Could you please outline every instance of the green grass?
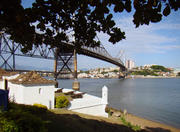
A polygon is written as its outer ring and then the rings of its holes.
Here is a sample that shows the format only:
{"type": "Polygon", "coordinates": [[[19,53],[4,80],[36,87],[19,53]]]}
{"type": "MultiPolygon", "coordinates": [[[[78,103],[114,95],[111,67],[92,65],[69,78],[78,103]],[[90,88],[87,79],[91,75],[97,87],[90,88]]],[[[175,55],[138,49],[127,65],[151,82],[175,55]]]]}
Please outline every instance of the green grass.
{"type": "Polygon", "coordinates": [[[47,111],[47,109],[41,108],[39,108],[35,106],[19,105],[12,103],[11,104],[10,102],[8,111],[1,111],[0,116],[0,132],[36,132],[34,131],[41,132],[47,132],[46,123],[39,115],[42,113],[44,113],[44,115],[47,111]]]}
{"type": "Polygon", "coordinates": [[[135,131],[140,131],[141,129],[142,128],[138,125],[134,125],[127,121],[126,120],[124,116],[120,117],[120,119],[124,125],[134,130],[135,131]]]}
{"type": "MultiPolygon", "coordinates": [[[[26,124],[26,132],[30,132],[28,127],[32,127],[38,132],[40,132],[35,129],[38,127],[39,121],[42,126],[44,129],[43,125],[45,125],[45,127],[44,131],[53,132],[133,132],[135,131],[134,127],[133,129],[127,126],[123,125],[122,124],[120,120],[115,119],[99,117],[91,116],[70,111],[62,109],[58,109],[52,110],[51,111],[33,106],[24,105],[12,104],[11,103],[9,111],[8,110],[7,114],[12,113],[8,116],[8,119],[13,119],[14,123],[16,123],[16,121],[14,120],[20,119],[24,120],[22,122],[26,124]],[[19,113],[18,116],[15,112],[15,111],[19,113]],[[34,120],[38,118],[38,121],[34,120]],[[12,114],[12,117],[10,115],[12,114]],[[24,116],[25,115],[25,117],[21,117],[24,116]],[[13,115],[12,112],[14,113],[13,115]],[[21,114],[22,113],[23,113],[25,114],[21,114]]],[[[19,125],[18,123],[14,126],[19,125]]],[[[13,124],[12,121],[11,124],[13,124]]],[[[12,131],[7,131],[10,132],[12,131]]]]}

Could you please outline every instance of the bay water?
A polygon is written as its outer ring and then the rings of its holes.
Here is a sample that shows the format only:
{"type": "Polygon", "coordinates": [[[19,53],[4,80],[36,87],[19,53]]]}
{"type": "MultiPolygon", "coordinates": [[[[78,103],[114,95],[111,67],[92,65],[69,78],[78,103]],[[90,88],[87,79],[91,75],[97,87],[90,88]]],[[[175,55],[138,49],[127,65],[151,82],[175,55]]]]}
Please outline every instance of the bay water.
{"type": "MultiPolygon", "coordinates": [[[[89,94],[101,97],[102,92],[102,88],[105,84],[108,87],[109,91],[108,90],[109,98],[109,105],[114,108],[124,110],[125,108],[128,112],[140,117],[159,122],[165,124],[170,125],[177,128],[180,128],[180,78],[158,78],[154,79],[146,78],[137,78],[135,79],[79,79],[80,85],[80,91],[85,92],[89,94]]],[[[72,88],[72,84],[73,80],[66,80],[60,79],[58,80],[59,84],[59,87],[64,88],[72,88]]]]}

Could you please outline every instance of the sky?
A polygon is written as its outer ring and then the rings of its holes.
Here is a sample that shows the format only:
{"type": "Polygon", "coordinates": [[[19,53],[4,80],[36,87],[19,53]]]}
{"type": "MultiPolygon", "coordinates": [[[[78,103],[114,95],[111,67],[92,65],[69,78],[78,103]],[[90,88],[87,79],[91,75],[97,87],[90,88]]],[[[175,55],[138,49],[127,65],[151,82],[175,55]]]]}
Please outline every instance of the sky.
{"type": "MultiPolygon", "coordinates": [[[[133,13],[114,14],[114,18],[118,27],[120,27],[122,31],[124,31],[126,35],[126,39],[117,43],[114,45],[108,42],[108,36],[99,32],[98,36],[101,42],[108,52],[114,57],[121,57],[122,60],[129,59],[133,60],[136,66],[139,66],[147,64],[156,64],[175,68],[180,67],[180,58],[179,60],[180,54],[180,11],[173,12],[167,17],[163,17],[162,21],[158,23],[151,23],[147,26],[148,25],[139,26],[141,27],[136,28],[132,21],[133,19],[133,13]]],[[[78,55],[78,69],[91,69],[101,67],[116,67],[116,66],[106,62],[96,59],[81,55],[78,55]]],[[[24,61],[28,59],[19,58],[21,59],[17,59],[17,63],[22,66],[29,65],[33,67],[37,67],[38,62],[38,68],[43,69],[43,68],[52,67],[49,69],[53,69],[53,61],[46,61],[43,59],[40,60],[30,59],[28,61],[24,61]]],[[[31,6],[31,3],[35,0],[22,0],[22,4],[25,8],[31,6]]]]}
{"type": "Polygon", "coordinates": [[[119,52],[121,50],[122,50],[124,54],[123,58],[130,59],[134,60],[137,66],[148,64],[156,64],[163,65],[169,67],[180,67],[180,58],[179,60],[180,54],[180,15],[179,10],[178,12],[174,12],[170,15],[167,17],[163,17],[162,21],[158,23],[151,23],[151,24],[147,26],[147,25],[140,26],[139,28],[135,28],[135,26],[132,21],[133,17],[133,15],[125,15],[117,21],[117,25],[126,33],[126,39],[122,41],[121,41],[115,45],[112,45],[107,42],[107,38],[106,35],[101,34],[100,39],[103,44],[107,44],[108,45],[104,45],[109,52],[112,56],[116,56],[119,52]]]}

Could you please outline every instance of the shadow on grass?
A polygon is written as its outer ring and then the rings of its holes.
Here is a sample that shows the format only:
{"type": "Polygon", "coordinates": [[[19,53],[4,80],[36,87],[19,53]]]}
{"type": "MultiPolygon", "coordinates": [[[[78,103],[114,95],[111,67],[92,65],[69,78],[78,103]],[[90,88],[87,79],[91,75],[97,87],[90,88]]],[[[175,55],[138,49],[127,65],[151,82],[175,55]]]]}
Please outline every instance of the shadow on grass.
{"type": "MultiPolygon", "coordinates": [[[[48,112],[47,114],[43,116],[44,121],[45,120],[48,120],[49,122],[47,125],[48,131],[51,132],[61,132],[59,131],[66,132],[136,132],[133,130],[123,125],[106,122],[101,120],[89,119],[83,118],[75,114],[56,114],[52,112],[48,112]]],[[[169,132],[171,131],[160,128],[148,128],[145,130],[143,129],[138,132],[169,132]]]]}
{"type": "Polygon", "coordinates": [[[48,131],[52,132],[56,132],[60,131],[65,132],[119,132],[117,131],[126,132],[133,132],[133,130],[127,127],[122,125],[112,124],[104,121],[100,121],[92,119],[89,119],[83,118],[77,115],[73,114],[56,114],[52,112],[48,112],[45,117],[42,117],[46,120],[51,121],[47,124],[48,130],[48,131]]]}
{"type": "Polygon", "coordinates": [[[155,128],[147,127],[145,128],[149,131],[156,132],[172,132],[170,130],[161,128],[155,128]]]}
{"type": "MultiPolygon", "coordinates": [[[[11,111],[12,112],[10,113],[17,112],[13,114],[20,113],[29,113],[35,116],[40,118],[44,121],[46,122],[46,128],[47,128],[49,132],[133,132],[135,131],[128,127],[123,125],[110,123],[103,120],[89,119],[81,117],[80,116],[73,113],[74,114],[63,113],[60,112],[59,114],[51,111],[45,110],[47,109],[39,108],[34,106],[22,105],[14,104],[10,104],[9,111],[11,111]]],[[[155,128],[147,127],[145,130],[143,129],[138,132],[170,132],[170,130],[163,129],[161,128],[155,128]]],[[[13,117],[9,117],[9,118],[14,120],[14,118],[13,117]]],[[[24,118],[27,120],[30,120],[28,119],[24,118]]],[[[21,116],[21,114],[18,115],[21,116]]]]}

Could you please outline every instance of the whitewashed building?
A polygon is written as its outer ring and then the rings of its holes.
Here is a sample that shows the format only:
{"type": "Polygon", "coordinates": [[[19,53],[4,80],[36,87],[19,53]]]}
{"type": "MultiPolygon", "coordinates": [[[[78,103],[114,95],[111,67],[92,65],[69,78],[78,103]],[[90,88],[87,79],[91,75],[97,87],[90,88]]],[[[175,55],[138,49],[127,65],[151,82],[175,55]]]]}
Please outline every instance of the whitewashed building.
{"type": "Polygon", "coordinates": [[[108,113],[105,112],[106,107],[108,104],[108,89],[105,85],[102,89],[102,98],[87,94],[85,94],[84,93],[83,98],[75,99],[71,101],[71,105],[68,108],[68,110],[70,110],[81,113],[96,116],[108,117],[108,113]]]}
{"type": "Polygon", "coordinates": [[[8,82],[4,80],[8,80],[16,78],[19,74],[16,72],[6,72],[5,70],[1,69],[0,70],[0,89],[7,90],[8,86],[7,88],[7,84],[4,84],[8,82]]]}
{"type": "Polygon", "coordinates": [[[24,104],[31,105],[36,104],[34,103],[41,104],[47,106],[48,109],[53,109],[54,107],[54,88],[55,81],[44,79],[46,78],[43,78],[38,74],[34,72],[27,72],[29,73],[24,73],[15,77],[10,77],[2,76],[3,80],[7,79],[8,80],[9,98],[10,100],[20,104],[24,104]]]}

